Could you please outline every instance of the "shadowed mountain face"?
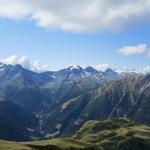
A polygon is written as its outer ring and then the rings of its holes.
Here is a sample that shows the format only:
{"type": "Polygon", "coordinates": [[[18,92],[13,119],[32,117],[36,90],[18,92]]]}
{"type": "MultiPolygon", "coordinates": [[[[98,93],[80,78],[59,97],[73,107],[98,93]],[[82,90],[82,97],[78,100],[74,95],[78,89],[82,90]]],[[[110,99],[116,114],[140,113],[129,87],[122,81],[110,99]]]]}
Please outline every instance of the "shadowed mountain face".
{"type": "Polygon", "coordinates": [[[0,64],[0,104],[3,111],[0,110],[1,124],[9,124],[13,120],[17,120],[17,122],[13,122],[13,126],[10,130],[14,133],[10,132],[4,135],[1,130],[0,137],[13,140],[18,140],[19,138],[15,137],[15,126],[23,127],[18,132],[18,136],[21,132],[26,133],[27,137],[20,138],[20,140],[51,138],[56,136],[67,135],[73,133],[77,130],[87,121],[93,119],[97,119],[104,120],[118,117],[129,118],[144,123],[149,124],[150,109],[150,75],[144,76],[136,74],[119,74],[108,68],[105,72],[101,72],[91,67],[88,67],[84,69],[78,66],[77,68],[71,67],[53,72],[36,73],[26,69],[19,65],[14,66],[10,65],[0,64]],[[8,108],[12,111],[7,117],[8,108]]]}
{"type": "Polygon", "coordinates": [[[37,128],[39,123],[38,124],[38,119],[32,114],[22,109],[22,108],[15,104],[11,102],[7,101],[1,101],[0,104],[0,137],[1,139],[10,140],[10,139],[14,140],[14,139],[18,141],[23,141],[30,140],[30,136],[35,136],[35,135],[39,136],[35,129],[37,128]]]}

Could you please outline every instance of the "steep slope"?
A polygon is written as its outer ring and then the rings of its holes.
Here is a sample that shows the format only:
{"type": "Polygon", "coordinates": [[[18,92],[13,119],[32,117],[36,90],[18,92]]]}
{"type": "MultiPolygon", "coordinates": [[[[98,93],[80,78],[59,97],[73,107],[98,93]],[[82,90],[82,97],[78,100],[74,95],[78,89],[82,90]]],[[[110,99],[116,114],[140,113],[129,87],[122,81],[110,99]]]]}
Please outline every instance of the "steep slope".
{"type": "MultiPolygon", "coordinates": [[[[150,124],[150,109],[149,111],[150,105],[150,75],[145,76],[139,75],[135,75],[137,76],[128,76],[122,79],[117,80],[95,90],[85,93],[84,94],[72,99],[65,103],[64,102],[60,108],[59,113],[60,114],[55,114],[55,119],[53,120],[57,120],[53,126],[56,126],[57,124],[61,125],[63,132],[62,134],[68,134],[73,132],[78,129],[87,121],[93,119],[98,119],[103,120],[122,117],[123,118],[129,118],[136,121],[147,124],[150,124]],[[64,120],[64,122],[66,117],[68,121],[66,127],[63,123],[63,119],[64,120]]],[[[51,116],[47,119],[51,118],[51,116]]]]}
{"type": "Polygon", "coordinates": [[[150,113],[149,109],[150,103],[149,95],[150,85],[150,75],[146,76],[140,76],[123,79],[113,82],[102,89],[97,89],[95,98],[92,98],[92,100],[91,104],[87,107],[82,116],[85,117],[84,113],[85,114],[89,113],[88,117],[90,118],[105,119],[109,119],[115,117],[126,117],[140,122],[149,124],[150,118],[149,119],[150,113]]]}

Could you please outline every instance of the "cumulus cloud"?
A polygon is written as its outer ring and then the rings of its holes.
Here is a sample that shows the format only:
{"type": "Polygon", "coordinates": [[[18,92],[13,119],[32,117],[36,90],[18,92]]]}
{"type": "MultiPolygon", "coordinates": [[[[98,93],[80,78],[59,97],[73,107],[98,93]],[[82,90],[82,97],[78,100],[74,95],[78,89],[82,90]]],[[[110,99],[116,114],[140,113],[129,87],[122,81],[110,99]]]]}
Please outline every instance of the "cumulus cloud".
{"type": "Polygon", "coordinates": [[[30,65],[32,70],[36,71],[37,72],[41,72],[50,70],[51,69],[47,66],[49,65],[43,65],[37,60],[35,61],[30,65]]]}
{"type": "Polygon", "coordinates": [[[127,26],[148,22],[150,17],[150,0],[123,0],[125,1],[117,0],[0,0],[0,16],[11,19],[27,20],[31,20],[35,22],[39,26],[51,29],[63,30],[67,31],[78,32],[87,32],[101,30],[110,30],[112,31],[117,30],[117,31],[127,26]]]}
{"type": "Polygon", "coordinates": [[[130,56],[142,54],[147,54],[145,55],[149,54],[148,48],[147,44],[138,44],[140,45],[132,46],[124,46],[123,48],[119,49],[119,53],[123,54],[121,55],[130,56]]]}
{"type": "Polygon", "coordinates": [[[110,67],[110,65],[108,64],[99,64],[94,66],[97,70],[102,71],[104,71],[110,67]]]}
{"type": "Polygon", "coordinates": [[[139,70],[139,72],[141,72],[145,74],[148,73],[150,73],[150,66],[148,66],[144,67],[144,68],[139,70]]]}
{"type": "Polygon", "coordinates": [[[32,70],[38,72],[48,71],[49,69],[50,68],[46,65],[42,65],[39,61],[36,61],[38,60],[31,62],[27,56],[12,55],[12,56],[6,58],[1,60],[0,61],[1,62],[5,64],[17,65],[18,64],[22,65],[24,68],[32,70]]]}
{"type": "Polygon", "coordinates": [[[121,73],[126,73],[132,71],[130,70],[125,66],[121,67],[118,68],[114,70],[116,71],[116,72],[120,74],[121,73]]]}

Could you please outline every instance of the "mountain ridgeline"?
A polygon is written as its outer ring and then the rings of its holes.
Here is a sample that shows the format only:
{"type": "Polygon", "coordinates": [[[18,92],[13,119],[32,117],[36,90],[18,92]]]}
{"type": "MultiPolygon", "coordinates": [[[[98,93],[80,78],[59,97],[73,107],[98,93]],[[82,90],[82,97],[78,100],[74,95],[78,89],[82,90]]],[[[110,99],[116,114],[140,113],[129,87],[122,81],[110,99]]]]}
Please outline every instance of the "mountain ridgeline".
{"type": "Polygon", "coordinates": [[[90,67],[84,69],[79,66],[75,68],[71,67],[57,71],[50,71],[41,73],[37,73],[26,69],[19,65],[12,66],[0,63],[0,130],[0,139],[11,140],[24,141],[51,138],[59,136],[67,136],[72,134],[79,130],[84,123],[90,120],[108,120],[114,118],[128,118],[135,121],[146,124],[150,124],[150,75],[144,75],[133,73],[123,73],[119,74],[111,69],[108,69],[103,72],[90,67]]]}

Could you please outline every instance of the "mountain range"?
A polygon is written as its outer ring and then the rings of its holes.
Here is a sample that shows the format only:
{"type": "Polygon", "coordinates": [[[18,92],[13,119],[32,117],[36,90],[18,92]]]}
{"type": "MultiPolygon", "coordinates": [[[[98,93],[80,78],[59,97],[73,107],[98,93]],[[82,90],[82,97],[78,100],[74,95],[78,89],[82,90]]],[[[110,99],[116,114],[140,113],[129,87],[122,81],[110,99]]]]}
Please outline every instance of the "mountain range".
{"type": "Polygon", "coordinates": [[[123,73],[119,74],[110,68],[105,71],[99,71],[91,67],[83,68],[79,66],[75,67],[70,67],[57,71],[49,71],[41,73],[37,73],[26,69],[19,65],[7,65],[0,62],[0,130],[0,139],[23,141],[44,139],[62,136],[68,136],[74,133],[81,128],[84,123],[90,120],[108,120],[114,118],[128,118],[137,122],[146,124],[150,124],[150,74],[145,75],[133,73],[123,73]]]}

